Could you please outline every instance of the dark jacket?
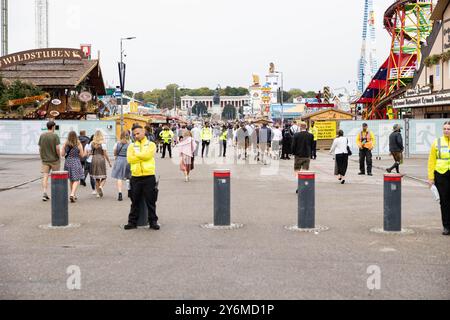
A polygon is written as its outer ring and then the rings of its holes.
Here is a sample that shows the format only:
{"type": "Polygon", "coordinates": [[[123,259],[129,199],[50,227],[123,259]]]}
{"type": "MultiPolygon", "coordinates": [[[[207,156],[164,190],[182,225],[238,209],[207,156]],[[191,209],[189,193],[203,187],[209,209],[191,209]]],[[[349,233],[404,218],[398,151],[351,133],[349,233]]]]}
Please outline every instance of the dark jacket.
{"type": "Polygon", "coordinates": [[[90,141],[89,137],[85,136],[81,136],[80,134],[79,139],[80,143],[82,144],[83,148],[88,144],[90,143],[90,141]]]}
{"type": "Polygon", "coordinates": [[[296,133],[294,136],[292,144],[292,153],[296,156],[302,158],[311,158],[312,152],[312,147],[314,140],[314,135],[306,131],[301,131],[303,132],[296,133]]]}
{"type": "Polygon", "coordinates": [[[389,148],[390,152],[402,152],[404,151],[403,140],[400,132],[398,131],[396,131],[392,133],[389,138],[389,148]]]}

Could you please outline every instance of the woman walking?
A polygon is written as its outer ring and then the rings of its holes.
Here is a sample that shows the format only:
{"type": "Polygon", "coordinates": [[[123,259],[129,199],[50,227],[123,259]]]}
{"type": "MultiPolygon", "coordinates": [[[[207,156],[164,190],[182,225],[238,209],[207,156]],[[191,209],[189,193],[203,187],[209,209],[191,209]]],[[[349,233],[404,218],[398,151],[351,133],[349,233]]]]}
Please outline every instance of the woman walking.
{"type": "Polygon", "coordinates": [[[91,173],[92,177],[96,180],[96,184],[97,198],[103,197],[103,188],[106,182],[107,175],[106,172],[106,160],[111,168],[111,162],[108,156],[107,152],[107,148],[104,139],[103,133],[99,130],[94,134],[94,138],[91,144],[91,152],[92,156],[91,173]]]}
{"type": "Polygon", "coordinates": [[[91,144],[93,140],[94,136],[95,135],[92,135],[89,140],[89,141],[88,145],[87,143],[84,150],[86,158],[84,170],[85,180],[87,179],[88,174],[89,174],[91,189],[92,187],[92,195],[97,195],[95,179],[92,176],[92,159],[93,157],[91,151],[91,144]]]}
{"type": "Polygon", "coordinates": [[[130,143],[130,138],[128,132],[124,131],[120,137],[120,141],[115,145],[114,150],[115,162],[112,171],[112,175],[111,173],[112,178],[117,179],[118,201],[123,201],[122,188],[123,190],[123,182],[131,178],[130,164],[127,161],[127,150],[130,143]]]}
{"type": "Polygon", "coordinates": [[[180,163],[180,170],[184,172],[185,176],[185,181],[189,183],[191,169],[193,171],[193,166],[194,152],[196,148],[196,143],[192,137],[191,132],[186,130],[183,136],[183,139],[178,143],[177,148],[179,148],[180,158],[181,158],[180,163]]]}
{"type": "Polygon", "coordinates": [[[343,129],[338,131],[338,137],[334,141],[330,150],[330,154],[334,154],[337,166],[337,170],[338,180],[341,181],[341,184],[345,184],[345,178],[348,166],[348,139],[344,135],[343,129]]]}
{"type": "Polygon", "coordinates": [[[81,164],[81,158],[85,156],[82,145],[77,136],[76,132],[71,131],[68,136],[67,140],[61,149],[61,155],[65,155],[65,161],[64,170],[69,173],[70,187],[70,202],[74,203],[77,199],[76,192],[81,180],[85,178],[83,168],[81,164]]]}

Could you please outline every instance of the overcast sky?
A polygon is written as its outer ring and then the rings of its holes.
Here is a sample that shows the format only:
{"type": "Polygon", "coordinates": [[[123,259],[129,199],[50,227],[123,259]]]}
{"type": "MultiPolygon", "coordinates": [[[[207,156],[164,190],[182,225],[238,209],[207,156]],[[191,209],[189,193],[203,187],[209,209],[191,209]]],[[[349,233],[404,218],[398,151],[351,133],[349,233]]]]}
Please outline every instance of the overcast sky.
{"type": "MultiPolygon", "coordinates": [[[[120,58],[120,37],[137,36],[136,40],[124,42],[127,56],[127,89],[137,91],[161,88],[170,83],[174,83],[191,88],[206,86],[212,88],[218,86],[250,86],[253,72],[263,77],[268,72],[269,62],[274,62],[277,70],[284,72],[285,89],[300,88],[304,90],[319,90],[325,85],[335,88],[344,86],[355,87],[347,82],[357,80],[357,67],[360,54],[364,0],[318,0],[314,1],[292,0],[134,0],[49,0],[49,37],[50,47],[78,47],[83,43],[92,44],[95,58],[101,50],[101,64],[106,84],[118,84],[117,62],[120,58]]],[[[34,0],[9,0],[9,53],[35,48],[35,35],[34,0]]],[[[377,56],[380,63],[387,58],[390,38],[382,26],[383,13],[394,0],[374,0],[377,25],[377,56]]]]}

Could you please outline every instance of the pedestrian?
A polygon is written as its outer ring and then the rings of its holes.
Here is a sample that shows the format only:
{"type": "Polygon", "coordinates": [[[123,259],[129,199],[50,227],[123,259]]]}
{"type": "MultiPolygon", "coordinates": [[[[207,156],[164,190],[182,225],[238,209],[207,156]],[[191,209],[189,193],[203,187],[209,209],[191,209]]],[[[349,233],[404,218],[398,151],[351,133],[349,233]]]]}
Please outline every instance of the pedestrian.
{"type": "Polygon", "coordinates": [[[120,137],[120,141],[116,144],[114,148],[114,152],[115,160],[111,175],[112,178],[117,180],[116,184],[118,192],[118,201],[123,201],[123,196],[122,192],[123,188],[123,181],[129,180],[131,177],[130,167],[127,161],[127,150],[130,143],[130,138],[128,132],[124,131],[120,137]]]}
{"type": "Polygon", "coordinates": [[[91,152],[92,156],[91,171],[91,176],[96,180],[96,186],[97,198],[100,198],[104,196],[103,189],[106,183],[107,176],[106,165],[107,161],[111,169],[112,165],[107,152],[107,146],[106,146],[103,134],[100,130],[97,130],[94,135],[94,139],[91,143],[91,152]]]}
{"type": "Polygon", "coordinates": [[[318,128],[315,126],[315,122],[313,120],[311,123],[311,127],[309,132],[314,135],[314,140],[312,148],[312,154],[311,158],[312,160],[316,160],[317,158],[317,144],[319,132],[318,128]]]}
{"type": "Polygon", "coordinates": [[[154,131],[150,124],[147,124],[145,127],[145,132],[146,136],[149,141],[155,142],[156,138],[155,139],[154,131]]]}
{"type": "Polygon", "coordinates": [[[75,203],[77,199],[76,192],[81,180],[85,177],[83,168],[80,159],[84,157],[84,151],[81,143],[79,140],[75,131],[71,131],[68,135],[68,139],[62,147],[60,153],[65,157],[65,161],[64,170],[68,172],[69,176],[70,186],[70,202],[75,203]]]}
{"type": "Polygon", "coordinates": [[[226,157],[227,146],[228,134],[228,129],[226,125],[223,125],[222,130],[222,131],[220,134],[219,139],[220,147],[219,156],[226,157]]]}
{"type": "Polygon", "coordinates": [[[91,150],[92,152],[91,144],[94,138],[94,135],[92,135],[89,140],[89,143],[86,145],[84,150],[86,159],[84,169],[84,176],[86,181],[88,174],[89,174],[91,189],[92,187],[92,195],[97,195],[96,186],[96,182],[94,178],[92,176],[92,160],[93,156],[91,150]]]}
{"type": "Polygon", "coordinates": [[[162,154],[162,150],[161,143],[162,145],[162,140],[160,136],[160,134],[162,131],[162,124],[159,124],[157,128],[156,128],[154,132],[156,141],[155,142],[157,149],[156,148],[156,153],[161,152],[162,154]]]}
{"type": "Polygon", "coordinates": [[[204,156],[205,148],[206,150],[206,157],[208,157],[209,147],[211,141],[213,137],[213,133],[209,123],[205,123],[205,127],[201,129],[202,150],[202,159],[204,156]]]}
{"type": "Polygon", "coordinates": [[[292,154],[292,142],[293,136],[291,132],[290,128],[288,124],[286,124],[285,127],[282,132],[283,137],[282,142],[282,154],[281,159],[284,160],[291,160],[290,158],[290,154],[292,154]]]}
{"type": "MultiPolygon", "coordinates": [[[[295,157],[294,169],[296,172],[301,171],[308,171],[310,168],[311,155],[314,136],[307,131],[307,125],[303,121],[300,125],[300,132],[296,133],[293,138],[292,145],[292,152],[295,157]]],[[[297,191],[298,194],[298,188],[297,191]]]]}
{"type": "Polygon", "coordinates": [[[344,137],[344,133],[343,130],[339,130],[337,138],[333,142],[330,152],[330,154],[333,154],[336,162],[338,180],[341,181],[341,184],[345,184],[346,180],[346,174],[348,167],[348,147],[349,145],[348,138],[344,137]]]}
{"type": "Polygon", "coordinates": [[[275,160],[279,160],[280,158],[280,144],[281,146],[283,136],[279,124],[276,124],[272,131],[273,135],[272,140],[272,150],[273,156],[275,160]]]}
{"type": "Polygon", "coordinates": [[[194,126],[191,131],[192,135],[192,137],[196,143],[196,147],[194,152],[194,156],[196,157],[198,156],[199,148],[200,144],[201,146],[201,130],[199,127],[199,125],[194,125],[194,126]]]}
{"type": "Polygon", "coordinates": [[[443,136],[435,140],[431,148],[428,164],[428,169],[429,183],[430,187],[436,186],[439,193],[443,227],[444,227],[443,235],[447,236],[450,235],[450,121],[446,121],[443,126],[443,136]]]}
{"type": "Polygon", "coordinates": [[[180,161],[180,171],[184,172],[185,178],[185,182],[189,182],[190,178],[190,173],[193,169],[194,161],[194,152],[196,147],[196,143],[192,137],[192,133],[187,130],[184,133],[183,138],[176,147],[179,149],[180,161]]]}
{"type": "Polygon", "coordinates": [[[248,132],[244,124],[242,123],[238,129],[236,131],[236,137],[235,139],[237,150],[238,159],[240,160],[243,157],[245,161],[247,158],[247,154],[248,136],[248,132]]]}
{"type": "Polygon", "coordinates": [[[128,220],[128,224],[124,226],[125,230],[137,229],[137,224],[140,212],[144,211],[140,206],[145,205],[148,210],[148,218],[151,229],[159,231],[160,227],[157,222],[159,217],[156,214],[157,189],[155,174],[156,168],[155,159],[156,145],[145,137],[145,132],[141,125],[133,126],[132,131],[136,141],[127,148],[127,160],[130,165],[132,178],[130,182],[131,186],[131,200],[132,202],[128,220]]]}
{"type": "Polygon", "coordinates": [[[298,125],[297,126],[297,121],[293,121],[293,123],[291,127],[290,128],[292,136],[293,136],[297,133],[300,132],[300,129],[298,125]]]}
{"type": "Polygon", "coordinates": [[[260,129],[258,131],[258,137],[257,135],[258,140],[259,156],[261,162],[265,165],[267,165],[267,161],[266,159],[268,155],[269,149],[270,144],[271,146],[272,138],[272,130],[267,126],[268,122],[263,122],[260,129]]]}
{"type": "Polygon", "coordinates": [[[39,142],[38,142],[41,161],[41,172],[43,175],[42,185],[43,193],[42,200],[45,202],[50,200],[47,190],[48,190],[48,182],[49,176],[51,172],[60,170],[60,141],[59,136],[55,134],[55,129],[56,125],[54,121],[49,121],[46,126],[48,131],[40,136],[39,142]]]}
{"type": "Polygon", "coordinates": [[[357,136],[356,142],[359,149],[360,170],[359,175],[365,175],[365,165],[367,162],[367,174],[372,177],[372,151],[375,145],[375,137],[373,133],[368,128],[368,124],[365,122],[362,126],[362,130],[357,136]]]}
{"type": "MultiPolygon", "coordinates": [[[[81,150],[84,152],[86,145],[89,144],[90,140],[89,137],[86,136],[86,132],[85,130],[81,130],[78,138],[81,144],[83,149],[81,150]]],[[[81,158],[81,162],[83,169],[85,168],[86,164],[86,158],[88,157],[84,156],[86,157],[81,158]]],[[[80,185],[85,187],[86,185],[85,178],[84,178],[80,180],[80,185]]],[[[86,153],[85,154],[86,156],[86,153]]]]}
{"type": "Polygon", "coordinates": [[[397,173],[400,173],[400,164],[402,164],[403,160],[403,150],[404,152],[403,139],[401,133],[401,126],[397,124],[393,126],[393,131],[391,134],[389,138],[389,146],[390,152],[393,157],[395,162],[394,162],[393,166],[385,170],[389,173],[391,173],[393,169],[396,169],[397,173]]]}
{"type": "MultiPolygon", "coordinates": [[[[168,149],[170,159],[171,157],[172,159],[172,142],[174,135],[173,131],[169,129],[169,127],[164,125],[163,130],[160,134],[160,138],[162,139],[163,143],[163,148],[162,159],[164,159],[166,155],[166,149],[168,149]]],[[[139,126],[134,126],[137,127],[139,126]]]]}

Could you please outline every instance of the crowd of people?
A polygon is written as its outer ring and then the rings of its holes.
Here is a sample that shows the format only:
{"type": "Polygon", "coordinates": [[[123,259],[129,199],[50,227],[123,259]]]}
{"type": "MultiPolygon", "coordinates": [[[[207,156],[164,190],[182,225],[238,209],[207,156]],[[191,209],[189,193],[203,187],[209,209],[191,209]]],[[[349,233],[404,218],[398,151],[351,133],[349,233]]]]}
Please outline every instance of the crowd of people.
{"type": "MultiPolygon", "coordinates": [[[[180,159],[180,169],[183,173],[186,182],[190,182],[190,174],[194,167],[195,158],[200,156],[204,158],[210,156],[209,149],[212,143],[219,144],[219,153],[211,156],[226,157],[227,147],[234,146],[237,159],[245,160],[251,156],[260,163],[266,165],[268,158],[285,160],[289,160],[294,156],[294,172],[310,170],[311,161],[317,158],[318,131],[313,122],[308,129],[307,123],[303,122],[286,124],[283,128],[266,120],[260,120],[258,124],[242,122],[192,124],[172,125],[161,125],[155,128],[149,125],[144,128],[138,124],[133,125],[132,130],[123,132],[114,147],[114,168],[109,157],[103,133],[99,130],[89,138],[85,131],[81,131],[79,137],[75,131],[70,132],[65,143],[61,147],[59,137],[55,133],[55,122],[51,121],[47,123],[48,132],[41,135],[39,142],[43,177],[43,201],[48,201],[48,180],[50,172],[60,170],[61,158],[65,158],[64,170],[68,172],[70,184],[70,202],[77,202],[77,191],[80,185],[85,186],[88,175],[92,192],[97,198],[102,198],[104,194],[103,189],[107,179],[107,163],[112,170],[111,177],[115,179],[118,195],[118,201],[123,201],[123,188],[126,181],[129,196],[132,202],[127,230],[135,228],[142,198],[149,210],[149,222],[152,229],[159,230],[156,213],[156,199],[155,158],[159,151],[164,159],[167,151],[172,159],[172,147],[178,152],[180,159]]],[[[445,236],[450,234],[450,156],[449,152],[450,122],[445,122],[443,130],[445,135],[435,141],[430,151],[429,168],[429,185],[437,187],[440,197],[445,236]]],[[[335,161],[335,174],[341,184],[345,184],[349,158],[352,154],[349,141],[341,129],[329,150],[335,161]]],[[[365,122],[355,141],[359,149],[360,170],[359,175],[372,175],[372,151],[376,143],[375,136],[365,122]]],[[[385,170],[390,173],[395,169],[400,174],[400,166],[403,162],[403,139],[401,135],[401,126],[395,125],[389,139],[389,148],[394,160],[393,166],[385,170]]]]}

